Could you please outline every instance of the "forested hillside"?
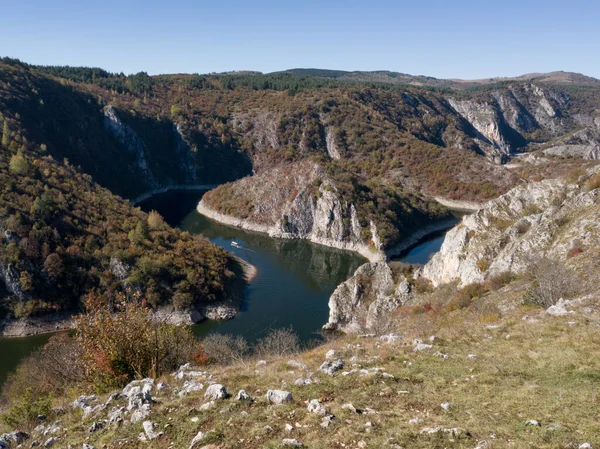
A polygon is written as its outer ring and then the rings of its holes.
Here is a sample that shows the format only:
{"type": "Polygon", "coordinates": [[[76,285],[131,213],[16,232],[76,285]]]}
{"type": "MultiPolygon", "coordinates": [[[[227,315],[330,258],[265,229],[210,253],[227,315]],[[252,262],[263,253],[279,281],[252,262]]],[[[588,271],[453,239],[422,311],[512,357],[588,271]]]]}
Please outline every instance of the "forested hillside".
{"type": "MultiPolygon", "coordinates": [[[[371,221],[377,228],[384,246],[395,244],[425,221],[444,215],[431,204],[432,197],[477,201],[493,199],[519,183],[563,173],[582,159],[600,158],[599,91],[593,79],[567,74],[527,77],[458,90],[448,87],[414,86],[347,78],[346,74],[299,70],[265,75],[251,72],[204,75],[164,75],[158,76],[113,74],[97,68],[51,67],[32,66],[5,57],[0,63],[0,107],[2,182],[0,226],[4,233],[2,248],[4,309],[19,314],[76,307],[82,295],[96,288],[112,292],[115,273],[108,275],[111,258],[131,266],[131,272],[124,276],[130,285],[139,285],[153,304],[174,300],[181,304],[218,297],[227,279],[227,255],[209,244],[154,223],[116,195],[129,199],[169,186],[231,183],[212,193],[214,208],[242,214],[251,203],[252,183],[286,166],[310,161],[322,175],[311,189],[333,192],[342,209],[350,213],[355,206],[362,230],[355,231],[365,239],[371,221]],[[248,191],[238,193],[235,181],[252,174],[264,176],[248,178],[248,191]]],[[[298,193],[291,189],[288,201],[298,193]]],[[[281,220],[294,222],[293,215],[281,220]]],[[[350,215],[342,225],[349,227],[350,215]]]]}
{"type": "Polygon", "coordinates": [[[86,295],[96,295],[112,301],[127,297],[142,297],[152,307],[172,302],[178,309],[188,309],[194,305],[223,298],[226,288],[233,280],[234,263],[225,251],[213,245],[204,238],[194,237],[169,227],[156,212],[148,215],[134,208],[127,202],[96,183],[90,175],[80,172],[67,161],[56,161],[44,145],[37,145],[26,138],[18,117],[5,115],[2,119],[2,137],[0,149],[0,281],[0,318],[6,316],[21,317],[57,311],[77,311],[86,295]]]}

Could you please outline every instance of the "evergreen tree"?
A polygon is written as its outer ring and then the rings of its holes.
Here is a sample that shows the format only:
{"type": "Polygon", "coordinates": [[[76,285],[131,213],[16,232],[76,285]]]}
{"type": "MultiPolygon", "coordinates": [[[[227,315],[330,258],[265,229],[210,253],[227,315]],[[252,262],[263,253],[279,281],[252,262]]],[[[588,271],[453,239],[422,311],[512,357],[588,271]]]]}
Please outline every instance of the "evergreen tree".
{"type": "Polygon", "coordinates": [[[2,136],[2,145],[6,147],[7,146],[9,145],[10,141],[10,131],[8,123],[8,122],[5,118],[4,122],[2,136]]]}

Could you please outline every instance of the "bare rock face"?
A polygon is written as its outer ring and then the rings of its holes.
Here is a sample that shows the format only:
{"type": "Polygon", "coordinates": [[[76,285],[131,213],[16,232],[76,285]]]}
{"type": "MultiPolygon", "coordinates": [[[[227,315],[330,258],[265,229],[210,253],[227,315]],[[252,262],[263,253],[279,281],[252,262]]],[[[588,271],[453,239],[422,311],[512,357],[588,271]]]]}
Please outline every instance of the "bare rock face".
{"type": "Polygon", "coordinates": [[[208,217],[226,224],[254,231],[266,233],[271,237],[308,239],[313,242],[337,248],[359,252],[370,260],[380,260],[384,258],[382,247],[375,224],[370,222],[364,233],[369,233],[372,247],[365,241],[363,230],[355,206],[343,200],[334,184],[328,179],[323,170],[318,164],[307,160],[296,164],[277,167],[269,171],[237,181],[236,188],[255,205],[249,216],[244,219],[220,213],[211,208],[204,199],[199,203],[197,210],[208,217]]]}
{"type": "Polygon", "coordinates": [[[155,188],[157,184],[151,171],[146,156],[146,148],[140,137],[136,134],[134,130],[121,121],[114,107],[110,105],[106,107],[104,114],[104,123],[105,129],[113,135],[135,158],[137,169],[141,171],[145,177],[148,188],[155,188]]]}
{"type": "Polygon", "coordinates": [[[516,149],[526,144],[526,140],[523,136],[541,129],[553,135],[557,135],[565,130],[566,126],[560,112],[568,106],[569,100],[567,95],[530,83],[511,86],[507,89],[493,92],[490,97],[482,101],[447,99],[450,106],[472,126],[476,132],[475,139],[486,153],[495,160],[501,162],[516,149]]]}
{"type": "Polygon", "coordinates": [[[509,154],[511,151],[511,147],[501,130],[502,117],[499,111],[491,104],[464,100],[464,101],[449,99],[450,105],[479,132],[482,140],[486,141],[502,154],[509,154]]]}
{"type": "Polygon", "coordinates": [[[587,246],[596,244],[600,234],[600,208],[598,204],[600,190],[582,187],[586,179],[600,172],[597,167],[589,170],[581,181],[582,185],[570,184],[564,179],[548,180],[517,187],[495,200],[489,202],[479,211],[463,218],[461,223],[448,232],[440,250],[422,270],[421,275],[431,281],[434,286],[456,280],[463,286],[472,283],[479,282],[504,272],[521,273],[527,268],[531,258],[545,256],[558,260],[565,260],[575,242],[584,242],[587,246]]]}
{"type": "Polygon", "coordinates": [[[384,262],[377,262],[365,264],[358,268],[352,277],[338,286],[330,298],[329,303],[329,321],[323,328],[341,330],[347,332],[358,332],[364,329],[371,329],[377,326],[382,317],[408,301],[412,296],[410,284],[404,278],[396,285],[390,267],[384,262]]]}
{"type": "Polygon", "coordinates": [[[26,299],[26,295],[21,286],[20,281],[20,273],[13,265],[9,264],[5,265],[0,261],[0,281],[3,281],[6,287],[7,291],[19,299],[22,300],[26,299]]]}
{"type": "Polygon", "coordinates": [[[543,151],[544,155],[556,156],[568,158],[576,158],[588,160],[595,160],[600,159],[600,131],[591,127],[587,127],[565,138],[560,139],[557,144],[543,151]]]}

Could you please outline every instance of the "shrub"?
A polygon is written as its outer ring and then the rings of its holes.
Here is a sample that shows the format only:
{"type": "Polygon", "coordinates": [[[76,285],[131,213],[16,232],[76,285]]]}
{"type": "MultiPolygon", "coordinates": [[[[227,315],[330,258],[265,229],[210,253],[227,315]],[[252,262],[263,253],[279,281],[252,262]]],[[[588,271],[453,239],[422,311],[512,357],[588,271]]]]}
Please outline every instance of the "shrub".
{"type": "Polygon", "coordinates": [[[459,309],[463,309],[469,306],[474,300],[479,298],[485,295],[488,291],[484,285],[480,283],[472,283],[474,284],[469,284],[464,287],[456,292],[456,293],[447,306],[447,310],[450,311],[459,309]]]}
{"type": "Polygon", "coordinates": [[[102,388],[125,384],[133,378],[157,377],[164,373],[175,369],[193,358],[200,348],[200,344],[188,328],[176,326],[153,319],[151,312],[142,301],[135,300],[128,302],[121,299],[117,304],[117,310],[111,311],[106,301],[95,295],[88,295],[86,302],[86,313],[76,317],[76,340],[83,350],[82,358],[88,373],[88,380],[102,388]]]}
{"type": "Polygon", "coordinates": [[[58,396],[63,395],[67,389],[75,387],[85,381],[85,367],[81,361],[82,353],[81,349],[71,337],[65,332],[50,338],[49,342],[43,347],[34,352],[20,363],[15,372],[9,376],[2,389],[2,400],[10,403],[15,402],[28,388],[33,397],[58,396]]]}
{"type": "Polygon", "coordinates": [[[291,328],[274,329],[268,334],[257,342],[255,349],[256,353],[262,356],[281,356],[287,354],[298,352],[300,347],[298,336],[295,334],[291,328]]]}
{"type": "Polygon", "coordinates": [[[600,173],[597,173],[587,179],[584,185],[585,190],[588,191],[594,190],[600,188],[600,173]]]}
{"type": "Polygon", "coordinates": [[[32,388],[27,388],[23,394],[21,400],[10,408],[7,414],[3,417],[3,421],[8,425],[14,428],[23,428],[27,429],[32,428],[38,416],[50,414],[52,404],[52,400],[51,396],[35,396],[32,392],[32,388]]]}
{"type": "Polygon", "coordinates": [[[574,296],[578,292],[579,288],[577,276],[565,263],[544,257],[529,260],[527,274],[531,282],[530,286],[524,296],[524,302],[538,305],[547,308],[555,304],[558,300],[562,298],[566,299],[574,296]]]}
{"type": "Polygon", "coordinates": [[[514,274],[509,271],[505,271],[491,277],[487,281],[487,285],[489,290],[493,291],[498,290],[513,281],[515,278],[514,274]]]}
{"type": "Polygon", "coordinates": [[[476,263],[477,268],[483,273],[486,272],[489,267],[489,263],[488,263],[487,259],[483,258],[479,259],[478,259],[476,263]]]}
{"type": "Polygon", "coordinates": [[[250,352],[249,346],[246,340],[241,336],[236,336],[229,334],[225,334],[213,333],[204,338],[202,342],[203,347],[206,357],[208,363],[227,364],[237,362],[243,362],[250,352]]]}

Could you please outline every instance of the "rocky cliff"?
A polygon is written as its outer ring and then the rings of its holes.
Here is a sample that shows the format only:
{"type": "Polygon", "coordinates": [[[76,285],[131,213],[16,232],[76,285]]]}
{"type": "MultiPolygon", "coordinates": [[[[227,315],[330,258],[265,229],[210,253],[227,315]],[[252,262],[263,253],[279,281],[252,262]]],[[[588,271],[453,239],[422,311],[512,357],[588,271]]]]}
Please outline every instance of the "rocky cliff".
{"type": "Polygon", "coordinates": [[[448,211],[432,202],[407,193],[368,192],[367,187],[358,183],[350,185],[341,183],[327,173],[322,166],[310,159],[292,164],[284,164],[231,184],[226,184],[206,194],[198,206],[199,212],[220,222],[250,230],[266,233],[273,237],[306,239],[316,243],[357,252],[372,261],[383,260],[386,252],[409,238],[421,227],[429,225],[436,219],[444,219],[449,217],[448,211]]]}
{"type": "Polygon", "coordinates": [[[387,263],[383,262],[365,264],[358,268],[352,277],[338,286],[329,300],[329,316],[328,323],[324,325],[325,329],[343,331],[349,333],[379,331],[389,323],[389,314],[412,298],[412,287],[404,276],[394,279],[392,271],[387,263]]]}
{"type": "Polygon", "coordinates": [[[244,197],[238,200],[243,203],[244,211],[233,211],[225,206],[224,211],[239,215],[229,215],[215,211],[211,205],[218,201],[215,197],[221,192],[207,194],[198,205],[197,211],[219,222],[249,230],[266,233],[271,237],[286,238],[300,238],[324,245],[358,252],[370,260],[384,259],[376,226],[372,221],[366,228],[360,225],[355,206],[343,201],[332,182],[327,179],[323,171],[317,164],[307,161],[293,166],[282,166],[266,173],[243,179],[235,183],[235,192],[244,197]],[[374,243],[369,245],[365,235],[374,243]]]}
{"type": "Polygon", "coordinates": [[[600,234],[598,219],[600,215],[599,199],[600,191],[598,182],[600,169],[596,167],[589,170],[574,182],[563,178],[532,183],[515,188],[499,198],[488,203],[480,210],[463,218],[462,222],[448,233],[441,249],[423,269],[422,276],[431,281],[435,286],[456,280],[462,285],[483,281],[504,272],[520,273],[526,270],[532,258],[544,256],[560,260],[568,260],[572,264],[579,264],[593,256],[600,234]]]}

